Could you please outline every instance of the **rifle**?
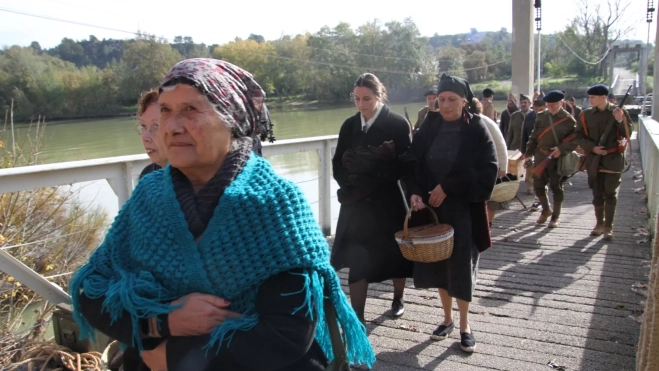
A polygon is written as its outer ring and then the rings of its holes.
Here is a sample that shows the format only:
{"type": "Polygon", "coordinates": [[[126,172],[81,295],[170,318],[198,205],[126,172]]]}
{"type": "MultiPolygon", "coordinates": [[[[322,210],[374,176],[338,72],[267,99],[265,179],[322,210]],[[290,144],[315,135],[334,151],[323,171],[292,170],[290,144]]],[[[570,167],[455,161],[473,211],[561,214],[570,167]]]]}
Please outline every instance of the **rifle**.
{"type": "Polygon", "coordinates": [[[411,126],[411,120],[410,120],[406,106],[405,105],[404,110],[405,118],[407,119],[408,123],[410,123],[411,126]]]}
{"type": "MultiPolygon", "coordinates": [[[[595,154],[592,159],[588,168],[587,169],[588,179],[588,183],[591,188],[595,187],[597,180],[597,175],[599,172],[599,167],[602,154],[595,154]]],[[[605,129],[596,146],[603,146],[610,133],[614,126],[614,122],[611,122],[605,129]]],[[[618,106],[621,110],[626,100],[630,95],[630,91],[633,85],[629,85],[629,87],[626,93],[618,106]]]]}
{"type": "MultiPolygon", "coordinates": [[[[549,163],[553,158],[550,154],[537,166],[536,165],[532,171],[532,173],[537,177],[541,177],[542,174],[549,163]]],[[[562,143],[567,143],[575,139],[576,135],[572,134],[562,140],[562,143]]]]}

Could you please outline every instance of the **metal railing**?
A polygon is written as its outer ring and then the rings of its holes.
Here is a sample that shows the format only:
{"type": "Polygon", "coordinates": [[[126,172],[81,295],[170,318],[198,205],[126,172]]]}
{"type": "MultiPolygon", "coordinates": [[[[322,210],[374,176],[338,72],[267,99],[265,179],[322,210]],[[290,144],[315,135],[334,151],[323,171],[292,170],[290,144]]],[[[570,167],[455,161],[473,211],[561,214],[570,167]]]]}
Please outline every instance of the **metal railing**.
{"type": "Polygon", "coordinates": [[[640,116],[639,130],[638,135],[638,142],[642,165],[647,198],[647,206],[649,219],[648,223],[648,227],[651,231],[652,235],[656,235],[657,218],[659,210],[659,123],[648,116],[644,117],[640,116]]]}
{"type": "MultiPolygon", "coordinates": [[[[0,169],[0,194],[15,192],[39,188],[69,185],[76,183],[106,179],[117,197],[119,209],[127,201],[135,186],[134,169],[141,169],[151,162],[146,154],[96,159],[4,169],[0,169]]],[[[332,222],[331,211],[331,187],[333,182],[331,160],[338,139],[336,135],[287,140],[280,140],[274,143],[264,143],[262,152],[264,156],[271,156],[313,151],[317,151],[319,162],[318,167],[319,223],[325,235],[330,235],[332,222]]],[[[11,276],[16,280],[54,304],[69,304],[69,295],[60,287],[34,271],[4,250],[0,250],[0,270],[11,276]]]]}
{"type": "Polygon", "coordinates": [[[638,141],[642,164],[644,180],[647,198],[647,205],[651,235],[654,236],[650,273],[647,286],[649,295],[644,311],[640,337],[637,352],[637,370],[644,371],[657,370],[659,366],[659,327],[659,303],[657,293],[659,293],[659,238],[657,238],[659,203],[659,123],[650,117],[640,117],[638,141]]]}

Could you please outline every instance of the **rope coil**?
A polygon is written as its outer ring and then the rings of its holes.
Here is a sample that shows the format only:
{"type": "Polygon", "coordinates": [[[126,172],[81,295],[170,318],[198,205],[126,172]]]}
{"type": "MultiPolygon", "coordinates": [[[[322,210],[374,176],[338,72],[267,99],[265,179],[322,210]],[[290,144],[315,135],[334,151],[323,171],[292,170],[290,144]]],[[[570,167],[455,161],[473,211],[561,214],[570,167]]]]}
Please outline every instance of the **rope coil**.
{"type": "Polygon", "coordinates": [[[17,371],[21,370],[34,371],[105,371],[102,360],[102,354],[98,352],[77,353],[66,347],[58,345],[53,342],[29,342],[23,347],[22,354],[19,361],[8,368],[7,371],[17,371]]]}

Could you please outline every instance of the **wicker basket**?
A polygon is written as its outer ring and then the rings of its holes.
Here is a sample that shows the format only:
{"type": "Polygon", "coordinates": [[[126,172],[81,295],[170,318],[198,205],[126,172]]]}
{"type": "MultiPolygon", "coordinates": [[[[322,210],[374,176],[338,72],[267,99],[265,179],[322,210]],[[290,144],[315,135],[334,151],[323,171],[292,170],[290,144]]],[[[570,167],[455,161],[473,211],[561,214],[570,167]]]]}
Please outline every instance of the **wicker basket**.
{"type": "Polygon", "coordinates": [[[520,180],[513,180],[506,182],[502,182],[495,185],[490,201],[497,202],[505,202],[514,199],[517,194],[520,183],[520,180]]]}
{"type": "Polygon", "coordinates": [[[407,212],[403,230],[396,233],[395,236],[402,254],[405,258],[411,261],[426,263],[431,263],[441,261],[449,258],[452,254],[454,243],[454,232],[452,226],[445,224],[440,224],[434,211],[428,207],[434,218],[435,223],[408,229],[408,223],[411,216],[411,212],[407,212]]]}

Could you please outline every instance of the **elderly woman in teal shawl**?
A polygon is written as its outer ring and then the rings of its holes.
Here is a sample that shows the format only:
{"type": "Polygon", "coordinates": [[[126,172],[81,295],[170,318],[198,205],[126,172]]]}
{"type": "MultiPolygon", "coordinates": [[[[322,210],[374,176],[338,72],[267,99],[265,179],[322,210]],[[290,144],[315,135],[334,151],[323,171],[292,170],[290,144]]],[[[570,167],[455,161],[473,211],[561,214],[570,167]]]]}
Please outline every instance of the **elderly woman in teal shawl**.
{"type": "Polygon", "coordinates": [[[252,153],[253,141],[264,107],[265,93],[248,72],[227,62],[211,59],[190,59],[178,63],[169,71],[160,88],[160,134],[168,152],[169,166],[144,177],[119,213],[101,245],[71,280],[70,287],[75,316],[83,336],[91,337],[93,327],[125,344],[124,365],[125,370],[272,370],[323,370],[334,357],[324,310],[325,300],[333,307],[347,347],[347,357],[351,363],[371,366],[375,358],[364,329],[349,305],[336,274],[329,263],[329,248],[306,199],[296,185],[278,176],[266,160],[252,153]]]}

